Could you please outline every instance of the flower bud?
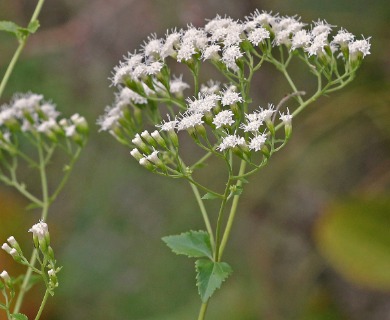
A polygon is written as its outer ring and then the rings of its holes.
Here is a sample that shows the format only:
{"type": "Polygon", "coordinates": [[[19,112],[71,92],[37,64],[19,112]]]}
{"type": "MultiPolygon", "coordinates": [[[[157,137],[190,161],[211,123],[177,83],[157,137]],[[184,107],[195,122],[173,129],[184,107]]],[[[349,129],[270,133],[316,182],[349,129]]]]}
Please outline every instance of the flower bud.
{"type": "Polygon", "coordinates": [[[165,142],[165,141],[157,130],[155,130],[155,131],[151,133],[151,135],[156,142],[161,146],[165,148],[167,148],[167,146],[165,142]]]}
{"type": "Polygon", "coordinates": [[[5,270],[0,273],[0,277],[2,278],[4,282],[7,287],[12,287],[12,281],[8,273],[5,270]]]}
{"type": "Polygon", "coordinates": [[[142,139],[146,141],[146,142],[154,147],[157,147],[156,141],[155,141],[147,130],[146,130],[141,133],[141,135],[142,139]]]}
{"type": "Polygon", "coordinates": [[[134,148],[134,149],[130,151],[131,156],[135,158],[138,161],[143,158],[143,156],[139,151],[138,149],[134,148]]]}
{"type": "Polygon", "coordinates": [[[9,255],[12,249],[9,245],[8,243],[4,243],[2,246],[2,249],[8,253],[9,255]]]}
{"type": "Polygon", "coordinates": [[[137,135],[132,139],[132,143],[136,146],[143,152],[149,154],[150,152],[150,150],[146,144],[144,143],[139,134],[135,134],[137,135]]]}
{"type": "Polygon", "coordinates": [[[151,171],[154,171],[154,167],[152,163],[145,157],[144,157],[139,160],[139,164],[146,168],[147,169],[151,171]]]}

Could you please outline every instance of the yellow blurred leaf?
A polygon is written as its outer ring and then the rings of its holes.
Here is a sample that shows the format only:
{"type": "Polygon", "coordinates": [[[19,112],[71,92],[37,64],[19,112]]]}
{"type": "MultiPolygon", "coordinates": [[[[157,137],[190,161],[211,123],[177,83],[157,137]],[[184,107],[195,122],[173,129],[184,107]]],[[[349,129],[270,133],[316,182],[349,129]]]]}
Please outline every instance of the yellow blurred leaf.
{"type": "Polygon", "coordinates": [[[390,201],[389,197],[378,198],[372,199],[350,199],[333,204],[325,210],[325,212],[317,222],[315,230],[315,235],[316,243],[321,253],[328,261],[332,267],[348,280],[361,285],[374,289],[386,291],[390,290],[390,201]]]}

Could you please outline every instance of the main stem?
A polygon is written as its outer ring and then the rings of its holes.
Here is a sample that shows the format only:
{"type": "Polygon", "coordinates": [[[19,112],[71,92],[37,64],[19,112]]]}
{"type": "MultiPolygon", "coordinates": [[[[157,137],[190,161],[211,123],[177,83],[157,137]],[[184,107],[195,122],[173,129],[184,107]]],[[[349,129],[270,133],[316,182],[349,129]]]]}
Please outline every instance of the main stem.
{"type": "MultiPolygon", "coordinates": [[[[221,241],[220,246],[218,257],[218,261],[220,261],[222,257],[223,252],[225,248],[232,228],[233,223],[237,209],[240,196],[241,195],[234,195],[232,203],[231,208],[228,219],[223,236],[221,241]]],[[[240,166],[239,172],[239,176],[243,175],[245,173],[246,165],[246,161],[242,159],[240,166]]],[[[242,182],[243,181],[239,180],[237,182],[237,186],[241,188],[242,182]]]]}
{"type": "MultiPolygon", "coordinates": [[[[46,173],[45,161],[43,149],[42,145],[38,139],[37,147],[38,145],[38,153],[40,165],[39,167],[40,173],[41,182],[42,190],[42,200],[43,206],[41,216],[41,221],[45,221],[47,217],[50,201],[48,193],[48,189],[46,173]]],[[[20,309],[25,295],[28,289],[29,282],[32,274],[33,269],[29,267],[26,273],[21,286],[19,294],[16,301],[13,313],[18,313],[20,309]]],[[[38,251],[37,249],[34,249],[32,255],[30,259],[30,265],[34,267],[37,259],[38,251]]]]}
{"type": "Polygon", "coordinates": [[[49,292],[50,291],[46,290],[41,304],[37,314],[35,318],[35,320],[38,320],[40,317],[43,311],[45,305],[49,296],[49,292]]]}

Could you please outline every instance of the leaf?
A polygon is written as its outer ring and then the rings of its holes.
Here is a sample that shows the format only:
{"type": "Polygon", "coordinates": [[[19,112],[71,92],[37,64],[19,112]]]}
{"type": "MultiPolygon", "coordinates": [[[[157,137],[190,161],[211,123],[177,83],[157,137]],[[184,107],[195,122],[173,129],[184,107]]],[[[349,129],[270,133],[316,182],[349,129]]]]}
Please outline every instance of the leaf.
{"type": "Polygon", "coordinates": [[[209,193],[207,193],[201,198],[204,200],[210,200],[219,198],[220,197],[212,193],[207,192],[209,193]]]}
{"type": "Polygon", "coordinates": [[[5,31],[17,35],[18,31],[20,27],[15,23],[11,21],[0,21],[0,31],[5,31]]]}
{"type": "Polygon", "coordinates": [[[0,309],[5,310],[8,308],[2,303],[0,303],[0,309]]]}
{"type": "Polygon", "coordinates": [[[26,315],[19,313],[15,314],[11,314],[11,319],[14,320],[28,320],[28,317],[26,315]]]}
{"type": "Polygon", "coordinates": [[[38,20],[33,20],[35,21],[30,22],[26,30],[28,30],[29,33],[32,34],[36,32],[40,26],[40,24],[38,20]]]}
{"type": "Polygon", "coordinates": [[[179,235],[168,236],[163,238],[162,239],[174,253],[186,255],[186,256],[199,258],[200,257],[208,257],[212,260],[212,251],[209,234],[205,231],[188,231],[190,232],[183,233],[179,235]]]}
{"type": "Polygon", "coordinates": [[[30,22],[27,28],[24,28],[11,21],[0,21],[0,31],[5,31],[13,34],[20,40],[30,34],[35,33],[38,29],[40,25],[38,20],[37,20],[30,22]]]}
{"type": "Polygon", "coordinates": [[[214,262],[209,260],[203,259],[195,261],[195,265],[197,273],[197,281],[198,291],[200,295],[203,302],[207,302],[208,299],[212,296],[216,289],[219,289],[223,281],[227,279],[232,272],[232,268],[227,263],[223,262],[214,262]]]}
{"type": "Polygon", "coordinates": [[[390,199],[385,196],[368,199],[354,198],[337,202],[328,207],[316,224],[315,233],[315,238],[317,246],[320,252],[327,260],[332,267],[348,280],[353,282],[373,289],[386,291],[390,289],[390,199]]]}

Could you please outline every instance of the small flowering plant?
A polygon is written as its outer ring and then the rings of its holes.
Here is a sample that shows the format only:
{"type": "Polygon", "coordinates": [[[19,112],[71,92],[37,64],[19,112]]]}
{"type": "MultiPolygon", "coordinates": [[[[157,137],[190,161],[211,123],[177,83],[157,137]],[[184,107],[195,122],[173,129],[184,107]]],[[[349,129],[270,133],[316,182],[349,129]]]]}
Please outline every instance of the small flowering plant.
{"type": "MultiPolygon", "coordinates": [[[[2,249],[14,259],[14,261],[27,267],[26,272],[17,278],[11,277],[5,270],[0,273],[0,290],[3,297],[0,301],[0,309],[5,311],[8,320],[27,320],[27,316],[20,312],[25,295],[36,282],[33,273],[40,278],[46,287],[45,294],[34,319],[38,320],[41,316],[49,295],[53,295],[58,283],[57,274],[61,268],[57,267],[46,222],[50,206],[58,196],[68,179],[74,165],[87,141],[88,131],[88,125],[84,117],[76,113],[69,118],[58,119],[60,114],[53,103],[45,100],[42,94],[28,93],[24,94],[15,94],[9,103],[0,106],[0,182],[14,188],[30,202],[29,209],[40,209],[40,222],[36,224],[28,231],[33,233],[34,248],[28,260],[16,239],[12,236],[2,245],[2,249]],[[47,168],[59,155],[63,161],[63,173],[53,188],[49,187],[47,168]],[[23,181],[23,175],[26,171],[26,166],[41,187],[39,191],[35,191],[23,181]]],[[[0,21],[0,31],[5,31],[14,35],[18,42],[18,46],[10,62],[0,83],[0,99],[29,36],[37,31],[39,27],[38,17],[45,0],[38,0],[29,24],[24,28],[11,21],[0,21]]]]}
{"type": "Polygon", "coordinates": [[[129,54],[113,71],[112,83],[118,90],[114,104],[106,109],[105,113],[98,121],[102,131],[107,131],[117,140],[131,149],[130,153],[143,167],[159,175],[187,180],[191,186],[205,224],[206,231],[190,231],[179,235],[164,237],[164,242],[176,253],[196,259],[197,284],[202,303],[198,319],[204,319],[209,299],[232,272],[232,268],[222,259],[237,211],[238,202],[247,178],[258,171],[267,164],[273,155],[284,147],[292,135],[292,120],[305,108],[321,96],[339,90],[352,81],[365,56],[370,53],[370,39],[359,39],[344,29],[334,32],[335,26],[320,20],[307,25],[297,17],[287,17],[256,11],[242,21],[236,21],[228,17],[217,16],[200,29],[190,25],[185,29],[170,31],[163,39],[153,35],[148,38],[140,50],[129,54]],[[283,96],[261,106],[254,102],[250,96],[252,79],[265,63],[272,65],[275,71],[281,73],[290,89],[283,96]],[[194,178],[194,172],[201,169],[213,156],[226,166],[227,179],[221,190],[214,190],[194,178]],[[307,93],[305,88],[298,88],[290,71],[290,66],[295,63],[304,64],[316,83],[315,91],[307,93]],[[182,154],[183,136],[187,133],[204,155],[185,163],[182,154]],[[200,83],[204,63],[212,64],[226,83],[211,80],[206,83],[200,83]],[[220,209],[216,216],[209,214],[205,201],[211,199],[220,201],[220,209]],[[172,75],[176,62],[188,68],[187,74],[178,76],[172,75]]]}

